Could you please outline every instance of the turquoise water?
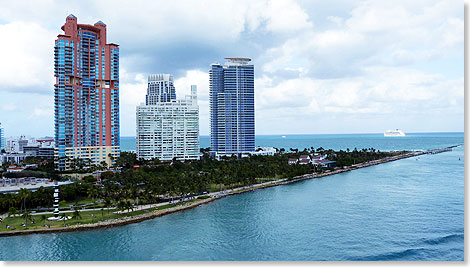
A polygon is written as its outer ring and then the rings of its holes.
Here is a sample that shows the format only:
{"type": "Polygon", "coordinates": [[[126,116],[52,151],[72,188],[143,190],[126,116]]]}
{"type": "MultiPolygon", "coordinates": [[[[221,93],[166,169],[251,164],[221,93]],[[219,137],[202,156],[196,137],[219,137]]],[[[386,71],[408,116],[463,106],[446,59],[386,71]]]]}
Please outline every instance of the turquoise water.
{"type": "MultiPolygon", "coordinates": [[[[449,260],[464,261],[464,150],[461,146],[449,152],[406,159],[361,169],[337,175],[227,197],[194,209],[126,226],[81,232],[20,236],[0,238],[0,260],[449,260]]],[[[399,143],[407,149],[425,149],[463,143],[463,134],[432,134],[432,142],[424,138],[421,147],[416,139],[401,139],[410,140],[408,145],[399,143]]],[[[360,142],[368,147],[378,141],[373,137],[360,142]]],[[[338,138],[339,143],[349,142],[338,138]]],[[[386,144],[380,144],[385,151],[386,144]]]]}
{"type": "MultiPolygon", "coordinates": [[[[259,135],[255,137],[256,146],[264,147],[268,146],[287,149],[292,148],[304,149],[312,147],[317,148],[321,146],[326,149],[332,149],[336,150],[349,148],[350,149],[358,148],[359,149],[372,147],[383,151],[398,150],[423,150],[437,148],[444,146],[450,146],[457,143],[463,143],[463,133],[408,133],[406,137],[393,138],[389,137],[384,137],[383,134],[343,134],[301,135],[287,135],[283,137],[280,135],[259,135]]],[[[121,137],[121,149],[125,151],[136,150],[135,137],[121,137]]],[[[210,147],[210,136],[200,136],[200,148],[210,147]]]]}

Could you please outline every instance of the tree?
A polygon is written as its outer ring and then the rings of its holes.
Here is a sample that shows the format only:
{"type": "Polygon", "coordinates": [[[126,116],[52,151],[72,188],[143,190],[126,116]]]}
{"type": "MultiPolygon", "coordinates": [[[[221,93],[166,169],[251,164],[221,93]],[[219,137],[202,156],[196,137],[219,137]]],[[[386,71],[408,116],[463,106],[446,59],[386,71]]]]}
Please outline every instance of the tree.
{"type": "Polygon", "coordinates": [[[108,180],[113,178],[114,177],[114,173],[110,171],[106,171],[106,172],[101,173],[101,178],[102,182],[104,180],[108,180]]]}
{"type": "Polygon", "coordinates": [[[18,214],[18,210],[14,207],[10,207],[8,211],[8,217],[12,216],[13,214],[13,216],[17,214],[18,214]]]}
{"type": "Polygon", "coordinates": [[[24,211],[22,216],[25,222],[25,224],[26,226],[24,227],[27,227],[27,223],[29,219],[30,221],[32,220],[31,215],[32,214],[28,211],[26,210],[24,211]]]}
{"type": "Polygon", "coordinates": [[[45,214],[42,214],[40,217],[40,221],[44,222],[47,218],[45,214]]]}
{"type": "Polygon", "coordinates": [[[118,210],[123,211],[126,209],[126,202],[122,200],[120,200],[117,204],[117,206],[118,210]]]}
{"type": "Polygon", "coordinates": [[[26,199],[31,196],[31,191],[27,190],[29,189],[21,188],[19,192],[18,191],[18,196],[22,202],[20,209],[20,211],[23,211],[23,207],[25,211],[26,209],[26,199]]]}
{"type": "Polygon", "coordinates": [[[108,164],[104,161],[102,161],[101,160],[100,165],[102,169],[107,169],[108,168],[108,164]]]}
{"type": "Polygon", "coordinates": [[[72,216],[72,219],[79,220],[77,219],[82,219],[81,212],[80,214],[79,210],[75,209],[72,216]]]}
{"type": "Polygon", "coordinates": [[[96,188],[94,187],[90,187],[87,191],[88,197],[91,197],[93,202],[94,202],[94,198],[95,196],[98,192],[96,188]]]}
{"type": "Polygon", "coordinates": [[[109,211],[111,203],[111,199],[107,197],[104,199],[105,208],[106,206],[108,215],[109,217],[109,211]]]}
{"type": "Polygon", "coordinates": [[[91,183],[96,183],[97,181],[97,179],[91,175],[88,175],[84,177],[83,178],[82,180],[88,183],[93,184],[91,183]]]}

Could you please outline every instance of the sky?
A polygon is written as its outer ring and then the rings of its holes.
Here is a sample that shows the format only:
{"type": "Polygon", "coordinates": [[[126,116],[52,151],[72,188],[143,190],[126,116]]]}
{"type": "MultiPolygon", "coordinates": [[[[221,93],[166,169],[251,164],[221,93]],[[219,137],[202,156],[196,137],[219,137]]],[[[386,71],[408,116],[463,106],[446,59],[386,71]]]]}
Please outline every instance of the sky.
{"type": "Polygon", "coordinates": [[[464,131],[464,2],[455,0],[433,1],[416,0],[412,1],[286,0],[264,1],[225,0],[171,1],[52,1],[0,1],[0,122],[5,130],[5,136],[29,135],[37,137],[54,135],[54,106],[53,45],[68,14],[75,14],[80,24],[93,24],[100,20],[107,24],[108,42],[120,44],[120,108],[121,136],[135,136],[135,107],[145,100],[148,74],[169,73],[174,75],[177,98],[181,98],[190,93],[190,85],[197,84],[200,115],[200,135],[209,135],[209,80],[208,71],[212,62],[225,63],[224,57],[250,57],[255,67],[255,110],[256,134],[307,134],[380,133],[390,129],[400,129],[406,132],[431,132],[464,131]]]}

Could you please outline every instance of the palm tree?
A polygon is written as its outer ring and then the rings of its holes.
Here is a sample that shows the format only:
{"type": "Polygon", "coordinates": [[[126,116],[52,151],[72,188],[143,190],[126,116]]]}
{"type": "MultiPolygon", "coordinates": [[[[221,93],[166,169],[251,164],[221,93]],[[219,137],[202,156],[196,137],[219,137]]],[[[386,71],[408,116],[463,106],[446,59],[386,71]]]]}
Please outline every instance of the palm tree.
{"type": "Polygon", "coordinates": [[[75,220],[79,219],[82,219],[81,212],[80,214],[79,210],[75,209],[72,216],[72,219],[77,219],[75,220]]]}
{"type": "Polygon", "coordinates": [[[8,202],[8,206],[9,208],[13,206],[16,206],[17,204],[18,198],[13,194],[6,194],[6,201],[8,202]]]}
{"type": "Polygon", "coordinates": [[[90,187],[87,191],[88,197],[91,197],[93,202],[95,202],[94,199],[95,196],[98,192],[96,188],[94,187],[90,187]]]}
{"type": "Polygon", "coordinates": [[[133,212],[133,205],[132,204],[128,199],[125,204],[128,211],[132,210],[133,212]]]}
{"type": "Polygon", "coordinates": [[[18,210],[14,207],[10,207],[8,211],[8,217],[12,216],[13,214],[13,216],[17,214],[18,212],[18,210]]]}
{"type": "Polygon", "coordinates": [[[40,217],[40,221],[44,222],[47,218],[45,214],[42,214],[40,217]]]}
{"type": "Polygon", "coordinates": [[[23,213],[22,217],[24,218],[25,222],[25,227],[27,227],[27,223],[28,219],[31,220],[31,213],[29,211],[25,210],[23,213]]]}
{"type": "Polygon", "coordinates": [[[107,197],[108,198],[105,198],[104,202],[105,206],[107,209],[108,217],[109,215],[109,211],[111,203],[111,199],[107,197]]]}
{"type": "Polygon", "coordinates": [[[22,202],[20,209],[21,212],[23,209],[23,207],[25,211],[26,209],[26,199],[31,195],[31,191],[27,190],[29,189],[21,188],[19,192],[18,191],[18,196],[22,202]]]}
{"type": "Polygon", "coordinates": [[[124,211],[126,208],[126,204],[125,202],[121,200],[121,202],[120,200],[117,204],[117,208],[121,211],[124,211]]]}

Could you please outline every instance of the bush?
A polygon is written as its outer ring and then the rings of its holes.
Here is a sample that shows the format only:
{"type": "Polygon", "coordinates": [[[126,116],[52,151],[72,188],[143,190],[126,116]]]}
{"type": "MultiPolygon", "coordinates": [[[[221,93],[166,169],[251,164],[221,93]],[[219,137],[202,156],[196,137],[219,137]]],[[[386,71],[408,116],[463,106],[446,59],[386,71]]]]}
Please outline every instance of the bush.
{"type": "Polygon", "coordinates": [[[86,176],[82,179],[82,180],[88,183],[96,183],[97,181],[98,180],[94,177],[90,175],[86,176]]]}

